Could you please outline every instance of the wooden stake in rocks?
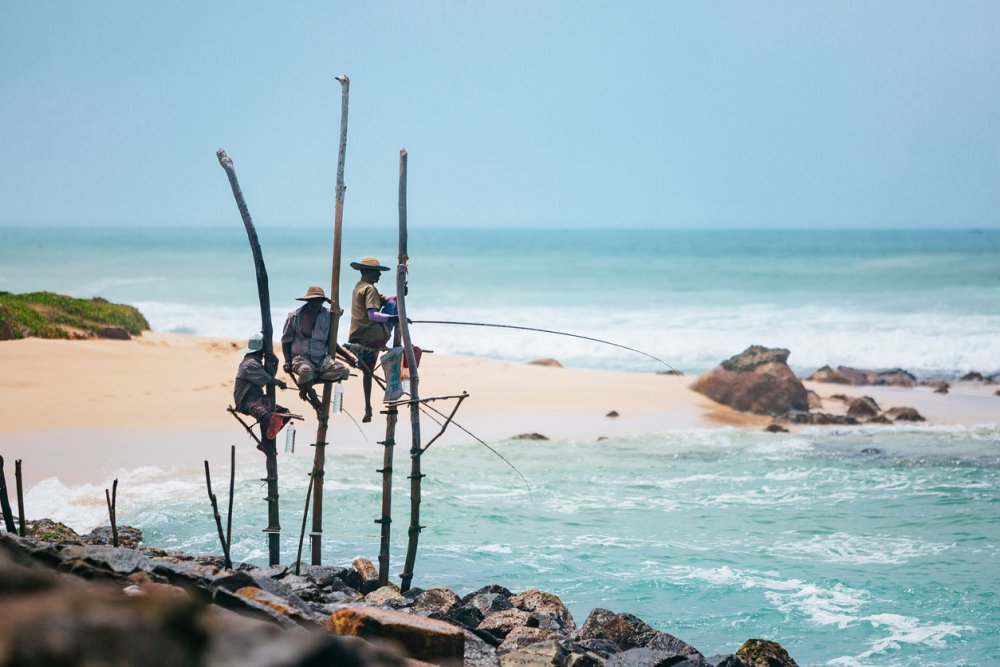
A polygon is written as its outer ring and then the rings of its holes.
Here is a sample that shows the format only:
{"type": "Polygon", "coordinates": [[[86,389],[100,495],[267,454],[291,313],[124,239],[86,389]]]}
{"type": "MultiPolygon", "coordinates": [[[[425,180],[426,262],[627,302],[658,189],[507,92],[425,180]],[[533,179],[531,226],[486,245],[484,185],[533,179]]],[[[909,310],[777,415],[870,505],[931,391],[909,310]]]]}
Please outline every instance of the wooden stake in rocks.
{"type": "Polygon", "coordinates": [[[19,512],[19,533],[21,537],[26,537],[25,514],[23,496],[22,461],[19,459],[15,461],[15,470],[16,490],[19,512]]]}
{"type": "Polygon", "coordinates": [[[234,444],[231,448],[231,466],[230,473],[229,496],[227,521],[226,540],[226,549],[228,554],[231,548],[232,526],[232,520],[234,497],[235,475],[235,462],[236,448],[234,444]]]}
{"type": "Polygon", "coordinates": [[[421,527],[420,523],[421,481],[424,476],[421,472],[421,452],[419,385],[419,378],[416,359],[408,326],[405,298],[408,266],[406,189],[407,173],[407,153],[404,148],[400,153],[399,198],[399,247],[397,277],[397,298],[398,322],[410,376],[409,406],[412,438],[410,452],[411,459],[410,488],[411,511],[408,533],[408,544],[400,588],[404,592],[409,590],[413,576],[413,570],[421,527]]]}
{"type": "MultiPolygon", "coordinates": [[[[383,467],[376,471],[382,474],[382,496],[381,517],[374,521],[382,526],[380,532],[379,567],[379,586],[388,585],[390,561],[390,554],[392,487],[393,462],[395,441],[395,435],[398,418],[398,407],[390,404],[384,412],[386,416],[386,433],[385,438],[380,444],[384,446],[383,459],[383,467]]],[[[400,327],[396,326],[393,333],[393,347],[398,348],[401,343],[400,327]]]]}
{"type": "Polygon", "coordinates": [[[16,532],[13,516],[9,500],[4,470],[4,459],[0,455],[0,514],[2,512],[5,529],[12,534],[16,532]]]}
{"type": "MultiPolygon", "coordinates": [[[[346,75],[336,77],[342,87],[341,125],[336,184],[335,222],[330,300],[331,322],[329,331],[328,350],[331,358],[336,358],[338,327],[342,311],[339,301],[339,282],[341,263],[341,237],[343,221],[343,208],[345,191],[344,174],[346,151],[349,90],[350,79],[346,75]]],[[[332,386],[330,382],[325,382],[318,419],[313,468],[310,482],[313,489],[313,516],[311,537],[311,564],[321,565],[323,494],[323,486],[325,470],[325,451],[330,409],[332,386]]]]}
{"type": "Polygon", "coordinates": [[[230,559],[229,546],[225,535],[223,531],[222,523],[216,496],[212,491],[209,467],[209,463],[206,459],[204,463],[207,491],[213,509],[213,513],[224,555],[224,565],[226,569],[232,569],[232,564],[230,559]]]}
{"type": "MultiPolygon", "coordinates": [[[[216,153],[220,164],[226,172],[247,233],[254,260],[261,316],[261,331],[263,336],[264,366],[274,376],[277,371],[278,358],[274,355],[272,341],[273,331],[270,308],[268,278],[257,234],[236,175],[233,163],[224,150],[220,148],[216,153]]],[[[280,562],[280,534],[277,453],[275,439],[265,439],[266,424],[261,424],[260,428],[261,434],[260,441],[266,457],[266,473],[268,513],[268,527],[263,530],[268,536],[269,563],[274,566],[280,562]]],[[[275,385],[267,384],[266,393],[271,402],[275,399],[275,385]]]]}
{"type": "Polygon", "coordinates": [[[119,542],[116,517],[116,501],[118,480],[116,478],[113,482],[112,490],[111,494],[106,488],[106,499],[112,531],[113,546],[116,548],[119,547],[119,542]]]}

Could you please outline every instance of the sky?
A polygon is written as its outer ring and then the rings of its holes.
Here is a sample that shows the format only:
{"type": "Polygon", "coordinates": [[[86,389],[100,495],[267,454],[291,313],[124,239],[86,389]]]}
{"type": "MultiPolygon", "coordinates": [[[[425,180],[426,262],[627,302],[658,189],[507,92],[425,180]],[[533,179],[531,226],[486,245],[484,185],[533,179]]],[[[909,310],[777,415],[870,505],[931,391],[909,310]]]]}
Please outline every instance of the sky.
{"type": "Polygon", "coordinates": [[[351,77],[344,225],[390,227],[396,224],[399,148],[409,150],[408,222],[414,227],[849,228],[1000,228],[1000,2],[742,1],[723,2],[435,1],[296,2],[0,2],[0,226],[215,226],[232,224],[238,213],[214,151],[223,146],[232,158],[256,224],[323,227],[333,220],[341,89],[334,76],[351,77]]]}

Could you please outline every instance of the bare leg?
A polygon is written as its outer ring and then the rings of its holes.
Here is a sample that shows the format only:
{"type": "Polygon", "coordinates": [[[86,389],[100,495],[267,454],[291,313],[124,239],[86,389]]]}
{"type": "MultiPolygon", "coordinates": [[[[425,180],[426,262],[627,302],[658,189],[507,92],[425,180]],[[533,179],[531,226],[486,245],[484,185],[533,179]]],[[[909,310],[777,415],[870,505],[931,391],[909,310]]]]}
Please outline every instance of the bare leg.
{"type": "Polygon", "coordinates": [[[370,423],[372,420],[371,394],[372,390],[372,373],[365,371],[362,378],[365,403],[365,412],[361,423],[370,423]]]}

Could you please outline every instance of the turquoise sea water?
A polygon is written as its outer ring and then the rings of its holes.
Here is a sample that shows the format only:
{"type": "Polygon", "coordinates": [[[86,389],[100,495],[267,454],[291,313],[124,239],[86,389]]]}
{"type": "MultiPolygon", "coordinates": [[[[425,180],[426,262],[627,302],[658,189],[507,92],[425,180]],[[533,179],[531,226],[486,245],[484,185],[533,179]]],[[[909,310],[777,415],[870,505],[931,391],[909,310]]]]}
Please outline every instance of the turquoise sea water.
{"type": "MultiPolygon", "coordinates": [[[[431,449],[425,460],[423,532],[414,584],[468,591],[494,581],[515,589],[538,587],[562,596],[580,623],[595,605],[632,613],[710,653],[733,650],[748,636],[779,638],[802,665],[1000,665],[1000,403],[996,420],[980,426],[817,429],[788,436],[726,430],[663,431],[597,442],[499,442],[493,444],[525,474],[532,492],[502,462],[476,443],[431,449]]],[[[909,368],[921,375],[1000,371],[1000,232],[416,231],[412,235],[411,309],[414,319],[467,319],[543,326],[609,339],[650,352],[689,372],[704,370],[753,343],[789,347],[793,368],[807,372],[822,364],[909,368]]],[[[158,330],[243,337],[257,328],[254,278],[244,232],[236,222],[231,230],[8,230],[0,247],[0,290],[47,289],[137,303],[158,330]]],[[[153,469],[122,471],[121,521],[142,526],[151,544],[215,552],[217,539],[200,478],[153,469]]],[[[324,559],[333,564],[376,555],[381,452],[374,444],[367,453],[330,453],[324,559]]],[[[414,328],[418,341],[439,351],[520,360],[552,355],[570,365],[654,371],[655,363],[620,350],[548,336],[427,326],[414,328]]],[[[260,226],[278,322],[308,285],[328,283],[329,239],[324,231],[287,230],[279,234],[260,226]]],[[[27,507],[85,529],[102,521],[101,484],[70,487],[50,478],[29,490],[27,507]]],[[[248,447],[241,451],[233,556],[263,563],[266,548],[255,518],[260,516],[259,459],[248,447]]],[[[311,456],[282,456],[283,559],[291,562],[311,456]]],[[[373,253],[392,265],[394,233],[374,230],[346,234],[345,259],[373,253]]],[[[399,572],[405,545],[398,517],[392,571],[399,572]]],[[[396,507],[406,507],[405,486],[397,481],[396,507]]]]}

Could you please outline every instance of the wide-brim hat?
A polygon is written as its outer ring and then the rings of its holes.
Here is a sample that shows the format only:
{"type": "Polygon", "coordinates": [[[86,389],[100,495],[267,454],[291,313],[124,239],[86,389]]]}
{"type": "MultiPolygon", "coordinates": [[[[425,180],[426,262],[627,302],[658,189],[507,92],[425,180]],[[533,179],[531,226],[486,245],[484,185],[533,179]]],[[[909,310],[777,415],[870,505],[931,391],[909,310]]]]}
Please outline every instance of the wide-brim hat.
{"type": "Polygon", "coordinates": [[[239,351],[242,353],[247,354],[259,352],[263,349],[263,334],[258,333],[251,336],[248,340],[247,346],[239,351]]]}
{"type": "Polygon", "coordinates": [[[315,299],[321,299],[329,303],[332,303],[330,299],[326,297],[325,293],[322,287],[318,286],[309,286],[305,295],[301,297],[297,297],[296,300],[303,301],[309,301],[315,299]]]}
{"type": "Polygon", "coordinates": [[[390,271],[389,267],[382,265],[378,259],[372,256],[367,256],[362,258],[359,262],[351,262],[350,266],[355,269],[361,271],[367,270],[384,271],[390,271]]]}

